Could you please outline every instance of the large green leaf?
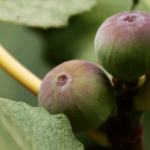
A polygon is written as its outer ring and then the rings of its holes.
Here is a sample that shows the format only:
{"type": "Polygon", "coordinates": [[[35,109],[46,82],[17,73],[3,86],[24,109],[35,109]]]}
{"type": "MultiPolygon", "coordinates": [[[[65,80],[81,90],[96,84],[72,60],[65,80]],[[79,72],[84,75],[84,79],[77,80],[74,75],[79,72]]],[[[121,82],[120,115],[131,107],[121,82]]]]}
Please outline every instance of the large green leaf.
{"type": "Polygon", "coordinates": [[[54,115],[50,115],[44,108],[38,107],[32,107],[28,105],[23,102],[16,102],[9,100],[0,98],[0,149],[3,150],[83,150],[84,148],[82,144],[76,140],[76,139],[73,133],[69,122],[66,116],[62,114],[54,115]]]}
{"type": "Polygon", "coordinates": [[[31,26],[35,26],[39,27],[46,28],[53,26],[59,27],[58,26],[66,25],[67,21],[70,16],[71,15],[79,13],[89,9],[95,4],[95,0],[0,0],[0,19],[4,20],[5,21],[9,21],[17,23],[25,24],[31,26]]]}

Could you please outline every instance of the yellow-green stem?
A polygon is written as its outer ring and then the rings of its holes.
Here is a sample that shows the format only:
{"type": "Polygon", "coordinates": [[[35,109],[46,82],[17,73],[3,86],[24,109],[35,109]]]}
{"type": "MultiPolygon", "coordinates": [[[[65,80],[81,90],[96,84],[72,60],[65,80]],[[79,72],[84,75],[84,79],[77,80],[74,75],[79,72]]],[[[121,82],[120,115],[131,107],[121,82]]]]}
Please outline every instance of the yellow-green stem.
{"type": "Polygon", "coordinates": [[[41,83],[41,79],[40,79],[27,69],[21,64],[13,57],[0,45],[0,67],[4,70],[11,76],[26,88],[35,95],[37,96],[41,83]]]}
{"type": "MultiPolygon", "coordinates": [[[[39,91],[40,86],[42,81],[36,76],[21,64],[13,57],[0,45],[0,67],[4,70],[11,76],[21,84],[27,89],[35,95],[37,96],[39,91]]],[[[87,132],[87,134],[97,142],[103,146],[108,147],[110,146],[110,142],[109,141],[106,133],[102,131],[98,131],[95,130],[87,132]]]]}
{"type": "Polygon", "coordinates": [[[87,134],[88,135],[96,141],[96,142],[104,147],[110,147],[112,145],[109,140],[108,136],[103,130],[99,129],[94,129],[96,130],[93,130],[86,132],[87,134]]]}
{"type": "Polygon", "coordinates": [[[146,111],[150,109],[150,76],[149,76],[144,83],[142,87],[138,93],[134,96],[134,105],[135,109],[142,112],[146,111]]]}

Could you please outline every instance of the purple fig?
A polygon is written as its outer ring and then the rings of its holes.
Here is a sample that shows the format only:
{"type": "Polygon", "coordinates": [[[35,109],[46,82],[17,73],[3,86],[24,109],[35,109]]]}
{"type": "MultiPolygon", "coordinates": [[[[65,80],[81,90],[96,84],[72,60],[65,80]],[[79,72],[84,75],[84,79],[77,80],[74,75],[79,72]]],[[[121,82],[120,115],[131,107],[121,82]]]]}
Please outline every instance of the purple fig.
{"type": "Polygon", "coordinates": [[[107,77],[98,66],[85,61],[79,60],[71,60],[73,61],[68,61],[61,64],[56,67],[47,74],[44,78],[41,85],[38,95],[38,100],[39,106],[42,106],[52,114],[62,113],[66,115],[70,121],[74,132],[81,132],[93,129],[99,126],[105,122],[110,115],[112,111],[115,102],[113,89],[108,78],[107,77]]]}
{"type": "Polygon", "coordinates": [[[95,50],[97,57],[101,64],[109,73],[118,78],[125,81],[130,81],[134,80],[147,73],[150,71],[150,14],[144,12],[138,11],[131,12],[127,11],[125,12],[119,13],[107,19],[100,27],[96,35],[95,42],[95,50]]]}

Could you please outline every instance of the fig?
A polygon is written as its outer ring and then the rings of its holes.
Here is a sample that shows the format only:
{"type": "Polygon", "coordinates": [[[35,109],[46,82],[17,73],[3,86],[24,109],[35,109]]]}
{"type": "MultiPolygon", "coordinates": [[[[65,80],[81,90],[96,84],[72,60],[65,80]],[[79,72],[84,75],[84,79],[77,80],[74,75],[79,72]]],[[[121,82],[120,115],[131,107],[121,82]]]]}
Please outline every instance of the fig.
{"type": "Polygon", "coordinates": [[[127,12],[122,12],[114,15],[109,18],[102,24],[98,30],[96,35],[94,44],[97,57],[100,63],[105,69],[106,70],[115,77],[124,81],[132,81],[137,79],[141,76],[149,72],[150,70],[150,14],[140,11],[125,11],[127,12]]]}
{"type": "Polygon", "coordinates": [[[112,111],[113,107],[115,103],[114,93],[113,89],[109,80],[102,70],[97,66],[91,63],[81,60],[72,60],[63,63],[57,66],[48,73],[44,78],[40,87],[38,95],[38,104],[43,107],[51,114],[55,114],[62,113],[66,115],[70,121],[74,132],[82,132],[93,129],[98,127],[105,122],[110,115],[112,111]]]}

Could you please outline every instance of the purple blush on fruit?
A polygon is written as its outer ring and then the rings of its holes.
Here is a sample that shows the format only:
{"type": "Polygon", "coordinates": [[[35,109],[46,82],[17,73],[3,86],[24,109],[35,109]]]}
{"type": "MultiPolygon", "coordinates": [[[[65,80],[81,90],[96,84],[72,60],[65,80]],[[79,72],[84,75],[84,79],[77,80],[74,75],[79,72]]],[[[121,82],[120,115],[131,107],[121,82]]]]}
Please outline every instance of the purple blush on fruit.
{"type": "Polygon", "coordinates": [[[97,66],[91,63],[85,61],[79,60],[72,60],[63,63],[59,65],[49,72],[44,78],[42,82],[38,96],[38,100],[39,106],[41,106],[48,110],[51,114],[55,114],[62,113],[66,115],[70,121],[74,132],[81,132],[93,129],[98,127],[104,123],[107,120],[111,113],[115,103],[114,93],[113,89],[109,80],[102,70],[97,66]]]}
{"type": "Polygon", "coordinates": [[[130,81],[134,80],[147,73],[150,71],[150,14],[140,11],[125,11],[127,12],[122,12],[114,15],[106,20],[100,27],[96,35],[95,42],[95,51],[98,59],[100,63],[109,73],[113,75],[113,76],[125,81],[130,81]]]}

